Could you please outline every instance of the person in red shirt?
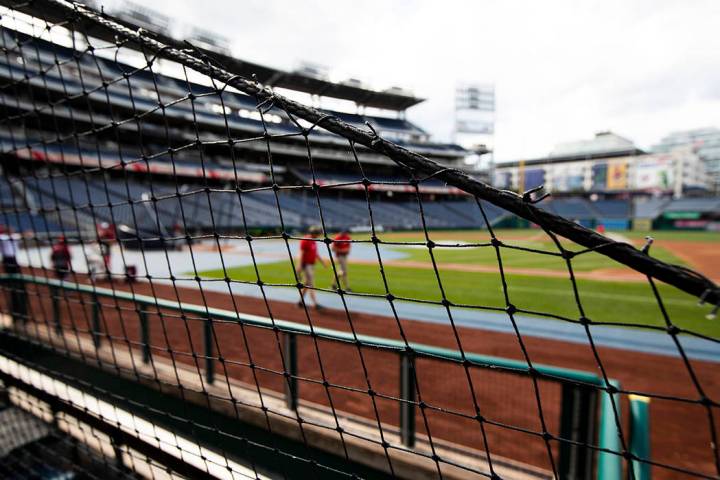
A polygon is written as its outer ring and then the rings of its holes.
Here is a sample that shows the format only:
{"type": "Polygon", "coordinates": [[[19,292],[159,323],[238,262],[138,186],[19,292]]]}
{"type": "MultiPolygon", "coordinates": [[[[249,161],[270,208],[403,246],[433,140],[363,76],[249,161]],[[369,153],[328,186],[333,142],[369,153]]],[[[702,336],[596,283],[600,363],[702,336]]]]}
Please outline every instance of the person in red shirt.
{"type": "Polygon", "coordinates": [[[102,254],[104,265],[108,281],[111,279],[111,265],[112,245],[116,239],[116,235],[114,225],[111,225],[106,222],[104,222],[99,225],[97,230],[99,243],[102,254]]]}
{"type": "MultiPolygon", "coordinates": [[[[346,291],[351,291],[348,281],[348,257],[351,247],[351,237],[347,229],[342,229],[333,239],[332,249],[336,259],[338,267],[338,277],[341,281],[341,285],[344,285],[346,291]]],[[[332,288],[336,290],[337,286],[334,280],[332,288]]]]}
{"type": "Polygon", "coordinates": [[[320,262],[325,269],[326,265],[325,261],[318,253],[317,246],[318,242],[315,239],[319,237],[321,233],[320,227],[314,226],[308,230],[308,237],[303,238],[300,242],[300,254],[297,263],[297,272],[298,278],[304,285],[301,291],[302,300],[298,302],[298,306],[302,307],[305,294],[308,291],[313,306],[319,311],[322,307],[317,301],[316,293],[314,289],[315,263],[320,262]]]}
{"type": "Polygon", "coordinates": [[[71,271],[71,254],[66,240],[64,236],[60,236],[52,247],[51,252],[51,261],[57,277],[61,280],[71,271]]]}

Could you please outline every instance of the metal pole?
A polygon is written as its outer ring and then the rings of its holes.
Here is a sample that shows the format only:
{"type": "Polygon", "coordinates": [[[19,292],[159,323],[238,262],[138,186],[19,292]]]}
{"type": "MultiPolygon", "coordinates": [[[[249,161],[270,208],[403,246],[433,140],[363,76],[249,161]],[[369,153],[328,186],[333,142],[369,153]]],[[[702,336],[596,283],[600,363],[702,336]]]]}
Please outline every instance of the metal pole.
{"type": "MultiPolygon", "coordinates": [[[[642,460],[650,460],[651,455],[650,444],[650,398],[637,395],[630,395],[630,452],[642,460]]],[[[635,480],[649,480],[651,477],[651,465],[645,461],[636,460],[632,460],[631,466],[635,480]]]]}
{"type": "Polygon", "coordinates": [[[212,384],[214,381],[213,337],[213,332],[212,319],[209,317],[204,320],[204,343],[205,359],[206,379],[207,383],[212,384]]]}
{"type": "Polygon", "coordinates": [[[298,408],[298,386],[297,377],[298,373],[297,356],[297,342],[296,335],[287,332],[284,336],[284,353],[283,357],[284,363],[284,369],[286,377],[285,390],[286,407],[294,411],[298,408]]]}
{"type": "Polygon", "coordinates": [[[415,439],[415,410],[416,396],[415,377],[414,360],[410,354],[400,354],[400,400],[400,431],[402,444],[410,448],[414,447],[415,439]]]}
{"type": "Polygon", "coordinates": [[[61,334],[62,332],[61,317],[59,297],[59,289],[54,286],[50,286],[51,299],[52,303],[53,321],[55,326],[55,330],[57,334],[61,334]]]}
{"type": "MultiPolygon", "coordinates": [[[[598,446],[606,450],[597,452],[597,478],[601,479],[616,480],[621,480],[623,471],[622,450],[620,440],[620,433],[616,419],[616,413],[618,419],[622,420],[622,416],[620,396],[618,393],[610,393],[606,390],[598,394],[600,398],[599,419],[598,446]]],[[[616,391],[621,389],[621,384],[615,380],[610,380],[609,383],[616,391]]]]}
{"type": "Polygon", "coordinates": [[[93,342],[96,348],[99,348],[101,344],[101,336],[100,313],[100,306],[99,299],[95,294],[92,298],[92,334],[93,342]]]}
{"type": "Polygon", "coordinates": [[[123,456],[123,446],[118,438],[111,437],[111,443],[115,456],[115,465],[119,471],[124,471],[125,468],[123,456]]]}
{"type": "Polygon", "coordinates": [[[11,295],[11,305],[13,320],[25,323],[28,319],[28,302],[27,293],[25,287],[25,283],[22,279],[18,281],[10,283],[11,295]]]}
{"type": "Polygon", "coordinates": [[[591,480],[593,476],[593,451],[587,446],[594,445],[595,439],[596,407],[597,393],[596,389],[585,386],[563,383],[562,388],[561,420],[560,425],[560,436],[564,441],[560,441],[559,462],[560,478],[566,478],[591,480]]]}
{"type": "Polygon", "coordinates": [[[151,354],[149,332],[148,315],[143,306],[140,306],[138,312],[139,314],[141,342],[142,346],[142,359],[143,363],[150,363],[151,354]]]}

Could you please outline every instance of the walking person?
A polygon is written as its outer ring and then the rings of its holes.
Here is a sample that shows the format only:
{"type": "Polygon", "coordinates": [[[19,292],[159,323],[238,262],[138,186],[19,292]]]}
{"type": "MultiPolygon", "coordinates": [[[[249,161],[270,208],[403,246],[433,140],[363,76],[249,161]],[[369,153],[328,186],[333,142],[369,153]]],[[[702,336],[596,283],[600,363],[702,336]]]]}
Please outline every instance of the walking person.
{"type": "Polygon", "coordinates": [[[61,235],[52,247],[51,254],[51,262],[56,275],[58,279],[63,280],[71,270],[71,254],[65,236],[61,235]]]}
{"type": "MultiPolygon", "coordinates": [[[[3,268],[5,274],[20,274],[21,270],[17,260],[17,242],[11,228],[4,225],[0,225],[0,250],[2,257],[3,268]]],[[[27,299],[24,282],[20,280],[14,280],[7,283],[10,300],[10,309],[12,317],[21,321],[27,320],[27,299]]]]}
{"type": "Polygon", "coordinates": [[[111,281],[111,274],[112,246],[116,239],[116,235],[115,226],[103,221],[98,227],[97,231],[99,243],[102,254],[107,280],[111,281]]]}
{"type": "Polygon", "coordinates": [[[316,293],[314,289],[315,285],[314,281],[315,277],[315,263],[320,262],[323,267],[326,268],[325,260],[318,254],[317,247],[317,239],[321,233],[321,227],[313,226],[308,229],[308,236],[304,238],[300,241],[300,254],[297,263],[297,276],[304,285],[300,292],[302,299],[298,302],[298,306],[302,307],[306,292],[309,292],[309,296],[313,306],[319,311],[323,308],[317,301],[316,293]]]}
{"type": "MultiPolygon", "coordinates": [[[[351,292],[348,280],[348,257],[350,252],[352,239],[349,233],[348,229],[342,229],[333,239],[332,248],[338,268],[338,277],[340,281],[340,286],[344,287],[344,291],[351,292]]],[[[331,288],[336,289],[338,286],[334,280],[331,288]]]]}
{"type": "Polygon", "coordinates": [[[20,273],[20,268],[17,262],[17,242],[13,234],[12,230],[4,225],[0,225],[0,250],[2,254],[2,261],[5,274],[13,274],[20,273]]]}

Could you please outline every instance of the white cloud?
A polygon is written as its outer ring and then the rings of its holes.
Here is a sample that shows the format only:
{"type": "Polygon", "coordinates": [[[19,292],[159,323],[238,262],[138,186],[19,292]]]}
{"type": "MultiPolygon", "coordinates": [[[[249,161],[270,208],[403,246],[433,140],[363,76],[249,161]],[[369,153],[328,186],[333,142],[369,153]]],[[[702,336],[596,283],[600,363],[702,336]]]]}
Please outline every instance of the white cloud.
{"type": "Polygon", "coordinates": [[[642,146],[648,146],[670,130],[720,124],[720,36],[716,35],[720,19],[720,3],[713,1],[674,2],[650,0],[624,1],[473,1],[438,2],[433,0],[393,1],[308,0],[301,2],[278,0],[214,1],[201,4],[190,0],[151,0],[144,4],[184,21],[231,37],[235,53],[241,58],[288,69],[302,60],[318,62],[344,74],[387,86],[398,85],[410,88],[428,101],[410,110],[407,115],[441,140],[449,140],[452,126],[452,96],[456,80],[496,82],[498,111],[496,149],[498,159],[537,157],[546,154],[556,142],[591,136],[596,131],[610,129],[636,140],[642,146]]]}

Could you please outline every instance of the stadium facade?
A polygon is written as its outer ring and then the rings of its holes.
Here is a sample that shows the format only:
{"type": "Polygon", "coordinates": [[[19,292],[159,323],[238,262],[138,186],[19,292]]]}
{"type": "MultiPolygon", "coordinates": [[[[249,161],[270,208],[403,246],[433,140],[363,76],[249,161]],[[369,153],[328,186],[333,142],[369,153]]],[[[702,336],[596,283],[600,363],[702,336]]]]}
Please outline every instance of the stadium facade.
{"type": "Polygon", "coordinates": [[[677,199],[689,194],[703,194],[711,191],[712,183],[706,172],[706,163],[695,145],[682,141],[656,152],[646,152],[634,145],[632,141],[611,132],[600,132],[592,139],[560,144],[545,158],[522,160],[500,163],[495,166],[494,181],[497,187],[519,191],[523,191],[541,184],[555,195],[588,195],[612,198],[628,198],[638,196],[671,196],[677,199]]]}
{"type": "Polygon", "coordinates": [[[558,144],[547,157],[496,164],[493,173],[494,184],[499,188],[521,192],[542,184],[552,195],[551,200],[545,202],[545,208],[558,214],[569,217],[586,226],[617,230],[634,229],[638,230],[665,229],[720,230],[720,199],[712,196],[713,180],[706,172],[708,155],[701,152],[699,142],[686,141],[687,136],[664,142],[662,147],[649,152],[640,149],[631,140],[610,132],[600,132],[591,139],[558,144]]]}
{"type": "Polygon", "coordinates": [[[664,153],[672,152],[678,148],[692,146],[697,155],[703,160],[711,191],[715,195],[720,195],[720,129],[713,127],[704,128],[672,132],[661,139],[652,149],[653,152],[664,153]]]}

